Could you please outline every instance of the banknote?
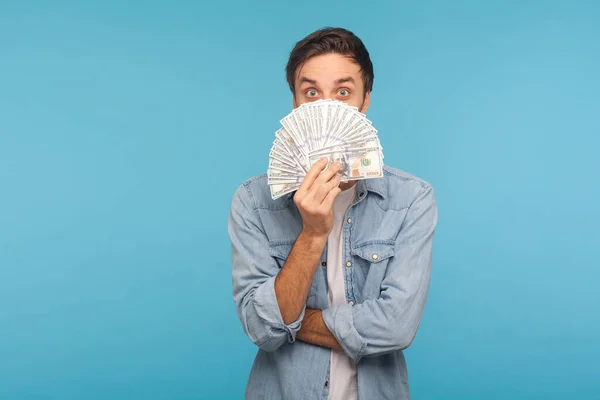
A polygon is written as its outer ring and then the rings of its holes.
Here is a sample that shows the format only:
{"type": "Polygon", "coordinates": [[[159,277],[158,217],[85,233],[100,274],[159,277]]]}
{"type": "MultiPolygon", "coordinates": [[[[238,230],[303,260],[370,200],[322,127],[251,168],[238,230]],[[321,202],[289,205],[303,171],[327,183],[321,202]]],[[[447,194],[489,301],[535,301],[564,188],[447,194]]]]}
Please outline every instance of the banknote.
{"type": "Polygon", "coordinates": [[[374,178],[383,176],[383,164],[380,154],[379,147],[369,147],[353,149],[346,149],[340,147],[329,152],[315,154],[310,157],[310,166],[314,165],[320,159],[324,157],[328,159],[328,165],[334,162],[338,162],[343,166],[338,173],[342,181],[374,178]]]}
{"type": "Polygon", "coordinates": [[[277,199],[287,194],[295,191],[299,188],[300,184],[288,183],[279,183],[277,184],[270,185],[270,187],[271,195],[273,200],[277,199]]]}
{"type": "Polygon", "coordinates": [[[338,160],[343,167],[339,174],[342,181],[377,178],[383,176],[383,152],[377,131],[370,120],[356,108],[343,102],[329,99],[320,99],[299,106],[279,121],[281,126],[275,133],[275,139],[269,153],[269,160],[267,175],[272,198],[276,199],[293,192],[299,188],[307,172],[315,162],[324,157],[329,160],[328,165],[338,160]]]}

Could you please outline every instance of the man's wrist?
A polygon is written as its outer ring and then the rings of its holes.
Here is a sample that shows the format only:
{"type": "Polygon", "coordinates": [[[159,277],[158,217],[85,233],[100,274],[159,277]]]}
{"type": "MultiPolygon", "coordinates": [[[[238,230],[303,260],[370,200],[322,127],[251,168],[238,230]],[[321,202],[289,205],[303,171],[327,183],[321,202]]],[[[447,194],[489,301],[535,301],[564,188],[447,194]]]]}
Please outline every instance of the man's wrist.
{"type": "Polygon", "coordinates": [[[310,246],[310,249],[323,250],[327,242],[328,235],[319,235],[309,231],[303,229],[297,239],[310,246]]]}

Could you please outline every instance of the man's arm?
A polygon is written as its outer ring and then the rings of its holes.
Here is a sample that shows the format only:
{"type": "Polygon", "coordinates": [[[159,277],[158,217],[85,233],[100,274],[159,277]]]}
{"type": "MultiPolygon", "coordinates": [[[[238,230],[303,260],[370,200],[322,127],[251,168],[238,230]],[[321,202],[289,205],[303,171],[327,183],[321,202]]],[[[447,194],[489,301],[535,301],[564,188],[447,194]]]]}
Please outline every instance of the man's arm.
{"type": "Polygon", "coordinates": [[[301,215],[303,223],[302,231],[295,243],[285,263],[275,281],[275,290],[278,304],[283,320],[286,324],[297,319],[304,308],[312,280],[333,225],[333,201],[341,190],[338,186],[340,179],[336,174],[342,166],[338,163],[333,165],[323,171],[327,163],[327,159],[322,159],[307,173],[301,185],[294,195],[294,201],[301,215]]]}
{"type": "MultiPolygon", "coordinates": [[[[321,316],[326,326],[336,339],[346,354],[357,363],[363,356],[375,356],[406,348],[411,344],[421,319],[428,290],[431,265],[432,243],[437,220],[437,208],[432,187],[428,186],[423,188],[409,208],[401,230],[396,239],[394,247],[394,256],[389,260],[381,286],[380,296],[355,305],[346,304],[329,308],[322,311],[321,316]]],[[[317,344],[316,336],[302,330],[298,333],[301,340],[307,339],[310,343],[317,344]]],[[[327,334],[317,324],[316,329],[322,338],[327,334]]]]}
{"type": "Polygon", "coordinates": [[[290,252],[284,265],[275,280],[275,292],[278,304],[284,323],[288,324],[297,319],[305,307],[307,296],[322,253],[325,247],[326,241],[319,238],[312,237],[305,233],[301,233],[295,243],[290,252]]]}
{"type": "Polygon", "coordinates": [[[296,336],[301,341],[315,345],[330,348],[336,350],[343,350],[336,338],[327,327],[323,319],[321,310],[306,308],[301,327],[296,336]]]}
{"type": "Polygon", "coordinates": [[[248,187],[244,185],[237,190],[232,201],[228,224],[228,231],[232,246],[232,270],[233,294],[237,312],[245,332],[252,342],[266,351],[273,351],[286,342],[293,342],[300,327],[304,313],[306,299],[312,279],[332,225],[332,204],[339,191],[339,178],[334,177],[340,165],[332,165],[320,175],[327,161],[316,164],[309,172],[294,198],[303,219],[303,230],[281,270],[269,253],[269,243],[248,187]]]}
{"type": "Polygon", "coordinates": [[[280,269],[278,264],[270,254],[269,242],[250,192],[250,187],[245,184],[239,187],[233,198],[230,211],[228,225],[228,231],[231,242],[232,280],[233,295],[237,314],[241,322],[244,331],[251,341],[265,351],[273,351],[287,341],[293,342],[300,327],[301,316],[295,321],[285,324],[279,311],[274,288],[274,281],[280,269]]]}

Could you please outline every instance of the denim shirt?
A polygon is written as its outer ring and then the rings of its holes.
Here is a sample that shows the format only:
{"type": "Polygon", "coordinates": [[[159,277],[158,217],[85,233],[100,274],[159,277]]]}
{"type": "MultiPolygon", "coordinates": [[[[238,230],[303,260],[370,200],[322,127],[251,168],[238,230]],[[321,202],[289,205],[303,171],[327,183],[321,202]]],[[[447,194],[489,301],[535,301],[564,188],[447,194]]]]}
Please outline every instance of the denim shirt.
{"type": "Polygon", "coordinates": [[[343,229],[343,265],[327,265],[327,248],[325,248],[312,282],[304,309],[296,321],[286,325],[282,318],[275,295],[274,282],[302,228],[302,220],[291,194],[272,201],[266,175],[261,175],[247,180],[235,191],[229,215],[228,230],[232,246],[232,271],[233,293],[237,313],[246,334],[259,349],[252,367],[246,389],[246,399],[328,399],[330,349],[295,340],[307,307],[322,310],[323,320],[348,356],[357,364],[358,400],[385,399],[409,399],[408,378],[403,350],[411,344],[421,320],[429,285],[433,236],[437,221],[437,208],[432,185],[404,172],[385,166],[383,177],[358,181],[355,199],[347,212],[343,229]],[[343,268],[347,303],[339,306],[328,307],[326,268],[343,268]]]}

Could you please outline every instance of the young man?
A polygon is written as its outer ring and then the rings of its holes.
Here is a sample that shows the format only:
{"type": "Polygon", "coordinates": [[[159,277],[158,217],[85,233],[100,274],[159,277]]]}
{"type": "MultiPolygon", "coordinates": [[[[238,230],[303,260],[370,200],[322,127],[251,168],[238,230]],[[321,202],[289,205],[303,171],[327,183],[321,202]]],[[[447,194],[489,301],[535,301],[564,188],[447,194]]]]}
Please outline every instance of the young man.
{"type": "MultiPolygon", "coordinates": [[[[244,331],[259,348],[246,389],[246,399],[361,399],[409,399],[407,368],[402,350],[411,344],[420,321],[428,291],[433,237],[437,221],[437,208],[431,184],[385,165],[383,178],[339,183],[340,162],[326,168],[327,160],[323,159],[310,170],[297,191],[276,200],[271,199],[266,174],[252,178],[239,186],[232,201],[228,229],[232,245],[233,296],[244,331]]],[[[315,32],[298,42],[291,53],[287,67],[287,79],[293,95],[293,107],[315,100],[329,98],[346,102],[365,113],[369,106],[374,74],[369,55],[361,40],[348,30],[327,28],[315,32]]]]}

